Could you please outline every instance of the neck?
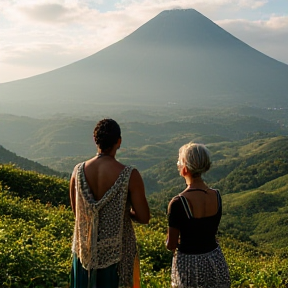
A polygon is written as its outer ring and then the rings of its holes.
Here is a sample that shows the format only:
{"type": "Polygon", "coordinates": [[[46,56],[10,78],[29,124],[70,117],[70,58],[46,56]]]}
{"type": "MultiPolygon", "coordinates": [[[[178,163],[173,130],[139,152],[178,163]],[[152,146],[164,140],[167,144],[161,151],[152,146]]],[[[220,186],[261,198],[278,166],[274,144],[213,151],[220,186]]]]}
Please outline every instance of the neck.
{"type": "Polygon", "coordinates": [[[202,178],[201,177],[193,178],[191,177],[190,179],[190,177],[186,179],[186,183],[188,187],[195,187],[203,185],[205,185],[205,184],[202,178]]]}
{"type": "Polygon", "coordinates": [[[96,155],[97,158],[104,157],[104,156],[108,156],[114,158],[116,158],[114,157],[116,156],[111,153],[107,153],[98,151],[96,155]]]}

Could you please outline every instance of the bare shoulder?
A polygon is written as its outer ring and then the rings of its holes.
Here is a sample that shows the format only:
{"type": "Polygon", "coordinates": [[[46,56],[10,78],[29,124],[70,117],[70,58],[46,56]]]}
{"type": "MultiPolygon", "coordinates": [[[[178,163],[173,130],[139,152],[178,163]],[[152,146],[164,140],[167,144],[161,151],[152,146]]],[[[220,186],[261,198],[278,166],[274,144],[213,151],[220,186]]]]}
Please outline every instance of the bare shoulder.
{"type": "Polygon", "coordinates": [[[207,194],[210,195],[215,195],[220,194],[219,190],[212,188],[208,188],[207,190],[207,194]]]}
{"type": "Polygon", "coordinates": [[[131,172],[131,177],[141,177],[140,172],[137,170],[138,169],[130,166],[132,171],[131,172]]]}
{"type": "Polygon", "coordinates": [[[143,181],[142,177],[140,173],[137,169],[132,167],[132,169],[130,177],[130,183],[133,184],[143,181]]]}
{"type": "Polygon", "coordinates": [[[129,182],[129,192],[133,194],[134,192],[141,193],[145,193],[144,183],[141,175],[137,169],[136,168],[132,168],[134,169],[131,171],[129,182]]]}
{"type": "MultiPolygon", "coordinates": [[[[179,194],[178,196],[183,196],[187,195],[187,193],[186,189],[184,190],[180,193],[179,194]]],[[[175,197],[174,196],[174,198],[175,198],[175,197]]]]}

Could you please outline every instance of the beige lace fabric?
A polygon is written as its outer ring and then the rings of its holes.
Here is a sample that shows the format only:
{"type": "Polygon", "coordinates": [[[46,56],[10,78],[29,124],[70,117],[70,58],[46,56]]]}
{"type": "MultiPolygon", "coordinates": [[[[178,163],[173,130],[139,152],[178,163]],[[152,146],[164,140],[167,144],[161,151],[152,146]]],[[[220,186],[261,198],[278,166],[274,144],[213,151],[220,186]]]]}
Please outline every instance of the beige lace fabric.
{"type": "Polygon", "coordinates": [[[82,265],[86,270],[105,268],[111,265],[119,262],[118,268],[119,280],[119,287],[131,287],[132,285],[134,260],[137,252],[135,235],[130,216],[130,202],[128,198],[128,186],[131,173],[133,168],[129,166],[125,167],[114,184],[104,195],[99,201],[95,201],[85,178],[84,169],[85,163],[80,163],[77,168],[75,186],[76,184],[76,217],[73,237],[72,252],[76,254],[82,265]]]}

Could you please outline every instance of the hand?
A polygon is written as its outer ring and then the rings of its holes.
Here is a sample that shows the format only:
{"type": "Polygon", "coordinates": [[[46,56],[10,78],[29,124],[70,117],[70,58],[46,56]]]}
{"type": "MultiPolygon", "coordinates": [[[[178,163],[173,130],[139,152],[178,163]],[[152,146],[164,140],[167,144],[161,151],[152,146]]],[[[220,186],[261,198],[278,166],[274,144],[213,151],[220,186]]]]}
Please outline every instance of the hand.
{"type": "Polygon", "coordinates": [[[135,212],[131,207],[130,212],[130,218],[131,218],[133,222],[137,222],[136,217],[136,213],[135,212]]]}

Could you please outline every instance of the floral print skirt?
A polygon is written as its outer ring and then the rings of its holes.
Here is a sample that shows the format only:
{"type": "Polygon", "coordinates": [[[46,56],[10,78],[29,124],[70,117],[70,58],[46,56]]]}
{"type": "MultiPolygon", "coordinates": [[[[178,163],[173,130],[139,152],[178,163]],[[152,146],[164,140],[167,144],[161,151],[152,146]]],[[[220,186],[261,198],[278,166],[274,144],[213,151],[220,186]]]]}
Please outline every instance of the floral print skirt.
{"type": "Polygon", "coordinates": [[[228,267],[221,249],[219,245],[215,250],[204,254],[185,254],[178,251],[175,254],[173,258],[171,276],[171,286],[174,288],[230,288],[230,279],[228,267]]]}

